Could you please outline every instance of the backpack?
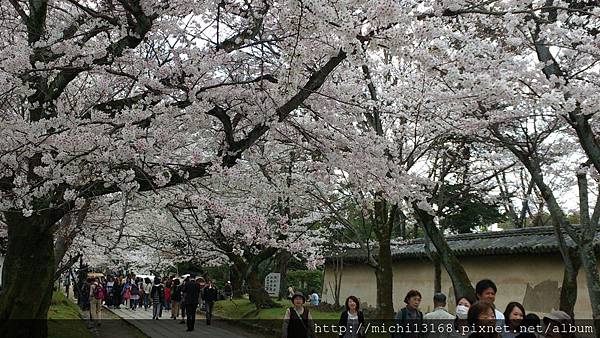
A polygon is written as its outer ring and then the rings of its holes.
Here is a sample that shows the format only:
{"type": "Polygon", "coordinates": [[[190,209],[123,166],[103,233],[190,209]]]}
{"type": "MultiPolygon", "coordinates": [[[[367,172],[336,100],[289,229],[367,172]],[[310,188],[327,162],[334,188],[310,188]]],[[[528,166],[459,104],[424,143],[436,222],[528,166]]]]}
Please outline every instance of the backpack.
{"type": "Polygon", "coordinates": [[[103,300],[105,297],[105,291],[102,285],[96,285],[96,286],[93,293],[95,299],[99,300],[103,300]]]}

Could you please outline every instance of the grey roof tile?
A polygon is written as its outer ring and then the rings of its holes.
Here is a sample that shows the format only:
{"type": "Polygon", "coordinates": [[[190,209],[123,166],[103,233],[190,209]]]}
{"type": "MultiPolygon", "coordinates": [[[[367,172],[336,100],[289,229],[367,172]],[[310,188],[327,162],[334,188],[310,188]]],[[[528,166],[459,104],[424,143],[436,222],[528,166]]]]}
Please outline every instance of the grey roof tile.
{"type": "MultiPolygon", "coordinates": [[[[556,238],[552,227],[530,227],[532,228],[514,229],[501,231],[469,234],[450,235],[445,238],[453,251],[457,256],[484,255],[521,254],[525,253],[530,254],[555,253],[559,252],[556,238]]],[[[392,245],[392,255],[395,260],[414,257],[426,257],[425,245],[423,239],[416,239],[392,245]]],[[[346,251],[340,255],[351,260],[364,260],[366,256],[363,250],[358,248],[344,250],[346,251]]],[[[596,235],[595,240],[595,249],[600,251],[600,230],[596,235]]],[[[575,244],[569,236],[565,236],[568,246],[575,247],[575,244]]],[[[430,248],[432,252],[436,251],[435,247],[431,243],[430,248]]]]}

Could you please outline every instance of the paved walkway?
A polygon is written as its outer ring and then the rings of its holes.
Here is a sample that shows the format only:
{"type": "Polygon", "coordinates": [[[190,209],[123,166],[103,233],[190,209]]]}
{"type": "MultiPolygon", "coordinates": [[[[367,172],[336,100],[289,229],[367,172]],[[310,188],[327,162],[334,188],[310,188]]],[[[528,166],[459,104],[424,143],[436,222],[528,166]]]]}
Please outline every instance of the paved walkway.
{"type": "Polygon", "coordinates": [[[110,309],[111,312],[123,319],[137,328],[150,338],[180,338],[178,337],[192,338],[264,338],[264,336],[245,332],[244,328],[238,328],[214,319],[212,325],[207,326],[203,318],[198,314],[196,319],[195,330],[187,333],[185,324],[180,324],[180,319],[174,320],[169,318],[171,312],[163,311],[163,317],[158,320],[152,320],[152,310],[145,311],[144,309],[131,310],[122,308],[120,309],[110,309]]]}
{"type": "MultiPolygon", "coordinates": [[[[133,326],[110,311],[106,308],[102,308],[102,324],[99,326],[93,323],[88,319],[86,319],[86,324],[95,337],[106,338],[147,338],[147,336],[133,326]]],[[[89,311],[83,312],[84,318],[89,318],[89,311]]]]}

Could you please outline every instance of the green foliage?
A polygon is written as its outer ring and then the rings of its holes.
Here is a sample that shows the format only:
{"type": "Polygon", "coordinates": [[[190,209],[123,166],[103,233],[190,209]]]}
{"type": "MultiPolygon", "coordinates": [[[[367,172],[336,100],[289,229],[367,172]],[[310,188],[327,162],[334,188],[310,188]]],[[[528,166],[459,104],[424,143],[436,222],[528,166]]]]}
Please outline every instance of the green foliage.
{"type": "Polygon", "coordinates": [[[301,291],[307,296],[312,289],[315,289],[320,296],[322,290],[322,286],[323,270],[294,270],[288,272],[288,286],[292,286],[295,291],[301,291]]]}
{"type": "MultiPolygon", "coordinates": [[[[214,310],[214,314],[220,317],[231,319],[251,319],[278,320],[282,319],[287,308],[291,306],[291,302],[287,300],[278,301],[273,299],[274,302],[280,305],[280,307],[260,310],[257,314],[254,304],[246,299],[236,299],[232,301],[228,301],[224,300],[215,302],[214,310]]],[[[321,310],[308,304],[304,305],[309,308],[313,318],[316,320],[320,319],[329,320],[339,319],[339,312],[335,311],[330,312],[321,310]]],[[[281,323],[277,322],[278,328],[280,328],[281,323]]]]}
{"type": "Polygon", "coordinates": [[[214,285],[219,289],[222,290],[227,280],[228,273],[229,267],[225,265],[214,267],[208,267],[204,268],[204,274],[203,276],[208,278],[213,281],[214,285]]]}
{"type": "Polygon", "coordinates": [[[444,192],[447,196],[447,201],[444,209],[442,213],[444,217],[440,223],[443,227],[459,233],[469,233],[476,228],[484,228],[492,224],[500,222],[505,218],[500,212],[498,204],[486,201],[484,197],[477,193],[464,188],[463,185],[458,184],[454,185],[446,186],[444,192]]]}

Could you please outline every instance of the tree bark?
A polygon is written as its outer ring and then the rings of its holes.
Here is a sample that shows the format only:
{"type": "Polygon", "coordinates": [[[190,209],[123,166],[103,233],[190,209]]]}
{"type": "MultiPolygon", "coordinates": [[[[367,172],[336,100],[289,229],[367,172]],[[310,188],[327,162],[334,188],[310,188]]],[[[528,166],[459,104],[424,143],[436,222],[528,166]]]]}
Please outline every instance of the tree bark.
{"type": "Polygon", "coordinates": [[[386,238],[379,238],[378,266],[375,268],[377,295],[377,314],[380,319],[388,319],[393,318],[394,311],[393,304],[393,283],[392,260],[390,242],[390,237],[386,238]]]}
{"type": "Polygon", "coordinates": [[[563,280],[561,289],[560,298],[559,309],[567,313],[574,318],[574,307],[577,299],[578,293],[578,289],[577,278],[579,270],[581,263],[580,259],[575,255],[571,253],[571,260],[572,264],[570,269],[565,263],[563,276],[563,280]]]}
{"type": "Polygon", "coordinates": [[[243,294],[244,294],[243,289],[244,274],[240,271],[234,266],[232,266],[230,276],[230,280],[232,284],[233,297],[236,298],[242,298],[243,294]]]}
{"type": "Polygon", "coordinates": [[[560,308],[565,310],[568,313],[572,313],[577,297],[577,277],[579,268],[579,264],[573,259],[572,250],[567,245],[563,231],[568,230],[570,225],[562,209],[558,203],[551,188],[545,183],[542,171],[537,158],[521,149],[517,148],[511,140],[505,136],[496,128],[489,129],[502,144],[507,149],[516,156],[525,167],[531,176],[531,180],[538,189],[550,213],[553,227],[557,242],[564,264],[564,273],[560,299],[560,308]]]}
{"type": "Polygon", "coordinates": [[[288,251],[283,250],[280,253],[278,258],[280,278],[280,288],[279,293],[278,300],[281,300],[287,298],[287,290],[288,286],[287,279],[287,274],[289,262],[291,255],[288,251]]]}
{"type": "Polygon", "coordinates": [[[585,171],[580,169],[577,174],[577,178],[579,191],[579,202],[581,230],[580,234],[574,233],[570,234],[574,241],[578,244],[582,265],[585,272],[588,292],[592,309],[592,315],[597,332],[600,328],[600,276],[598,272],[597,258],[594,249],[594,240],[600,216],[600,196],[598,196],[595,207],[594,213],[591,219],[589,212],[588,190],[587,175],[587,166],[585,171]]]}
{"type": "Polygon", "coordinates": [[[51,301],[55,267],[53,237],[51,230],[53,219],[44,213],[26,218],[19,212],[4,212],[5,219],[8,229],[8,246],[2,278],[4,286],[0,292],[0,336],[8,338],[30,338],[47,337],[47,314],[51,301]]]}
{"type": "Polygon", "coordinates": [[[344,266],[343,257],[334,257],[333,260],[333,265],[334,283],[333,288],[330,284],[330,289],[333,289],[334,305],[336,309],[340,308],[341,304],[340,303],[340,293],[344,266]]]}
{"type": "Polygon", "coordinates": [[[394,222],[398,208],[397,205],[388,206],[388,203],[383,199],[374,202],[374,212],[371,217],[374,227],[374,231],[378,244],[378,260],[375,269],[377,292],[376,290],[377,300],[377,315],[379,319],[393,318],[394,313],[393,300],[393,277],[391,247],[391,236],[394,222]]]}
{"type": "Polygon", "coordinates": [[[437,228],[435,224],[433,216],[421,209],[417,205],[413,205],[416,217],[419,222],[424,228],[427,235],[436,248],[440,261],[449,275],[452,281],[456,300],[462,297],[470,297],[470,299],[475,299],[475,291],[465,270],[458,259],[453,253],[445,239],[437,228]]]}
{"type": "Polygon", "coordinates": [[[254,303],[258,312],[263,308],[269,308],[274,307],[275,304],[266,291],[262,282],[258,274],[254,268],[249,273],[248,277],[249,289],[249,297],[250,301],[254,303]]]}
{"type": "Polygon", "coordinates": [[[433,254],[434,272],[434,293],[441,293],[442,291],[442,285],[441,280],[442,276],[441,269],[441,265],[439,257],[437,254],[433,254]]]}

